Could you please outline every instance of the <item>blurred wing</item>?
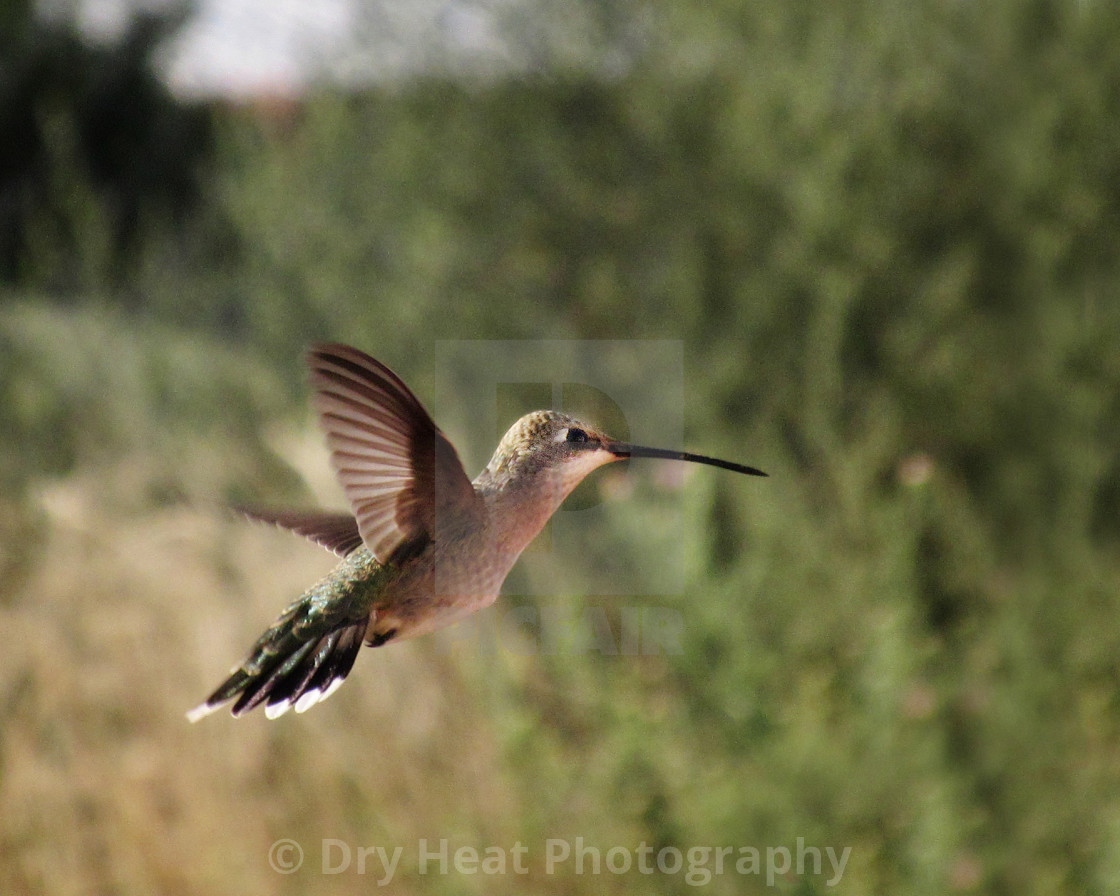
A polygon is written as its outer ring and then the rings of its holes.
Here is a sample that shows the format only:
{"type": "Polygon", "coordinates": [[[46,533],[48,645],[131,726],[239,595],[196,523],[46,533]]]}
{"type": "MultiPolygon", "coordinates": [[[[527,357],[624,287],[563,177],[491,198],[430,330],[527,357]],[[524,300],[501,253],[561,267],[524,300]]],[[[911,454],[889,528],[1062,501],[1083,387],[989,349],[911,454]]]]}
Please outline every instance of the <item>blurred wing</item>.
{"type": "Polygon", "coordinates": [[[274,510],[266,508],[241,506],[236,509],[251,519],[276,525],[300,534],[344,558],[363,543],[356,520],[349,514],[312,511],[274,510]]]}
{"type": "Polygon", "coordinates": [[[328,441],[334,467],[355,515],[362,540],[380,563],[386,563],[403,544],[408,550],[425,544],[434,537],[437,517],[475,512],[480,502],[454,449],[407,386],[386,366],[358,350],[339,344],[316,345],[307,355],[315,394],[314,404],[328,441]]]}

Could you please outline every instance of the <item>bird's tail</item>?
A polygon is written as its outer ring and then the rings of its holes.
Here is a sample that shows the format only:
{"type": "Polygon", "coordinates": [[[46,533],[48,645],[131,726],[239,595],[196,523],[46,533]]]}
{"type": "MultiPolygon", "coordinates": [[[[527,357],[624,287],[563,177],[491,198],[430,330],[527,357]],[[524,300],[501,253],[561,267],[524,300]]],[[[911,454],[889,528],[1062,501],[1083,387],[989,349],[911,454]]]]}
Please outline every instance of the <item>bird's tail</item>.
{"type": "Polygon", "coordinates": [[[350,672],[362,643],[367,620],[344,624],[316,637],[300,631],[306,609],[302,601],[296,601],[259,639],[247,658],[231,671],[230,676],[202,703],[186,714],[189,721],[195,722],[236,698],[231,710],[235,717],[246,713],[263,702],[268,718],[275,718],[293,707],[301,713],[332,694],[350,672]]]}

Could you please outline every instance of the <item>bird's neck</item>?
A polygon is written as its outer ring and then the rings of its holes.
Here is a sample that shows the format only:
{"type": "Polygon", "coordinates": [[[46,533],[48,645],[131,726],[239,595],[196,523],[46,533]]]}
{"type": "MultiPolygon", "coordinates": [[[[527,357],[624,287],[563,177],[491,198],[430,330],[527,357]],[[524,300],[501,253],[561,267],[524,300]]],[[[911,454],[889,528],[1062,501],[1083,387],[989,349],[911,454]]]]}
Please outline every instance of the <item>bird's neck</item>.
{"type": "Polygon", "coordinates": [[[494,483],[483,474],[475,483],[484,500],[487,509],[489,537],[496,551],[517,556],[538,535],[574,486],[569,486],[553,478],[548,481],[530,481],[494,483]]]}

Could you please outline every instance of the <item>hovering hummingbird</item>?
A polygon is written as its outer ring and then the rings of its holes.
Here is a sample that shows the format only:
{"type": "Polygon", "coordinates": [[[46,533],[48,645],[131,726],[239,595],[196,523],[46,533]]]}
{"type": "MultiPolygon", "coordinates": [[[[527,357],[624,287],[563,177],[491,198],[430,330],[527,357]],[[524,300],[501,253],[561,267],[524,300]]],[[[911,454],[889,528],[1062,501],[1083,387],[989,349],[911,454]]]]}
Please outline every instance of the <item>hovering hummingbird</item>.
{"type": "Polygon", "coordinates": [[[514,562],[573,489],[594,469],[615,461],[638,457],[665,458],[701,463],[756,476],[767,475],[752,467],[699,455],[620,442],[567,415],[554,411],[537,411],[520,418],[503,437],[489,463],[473,482],[468,479],[454,448],[404,382],[386,366],[358,350],[341,344],[320,344],[307,353],[315,406],[331,452],[331,460],[354,514],[315,511],[243,509],[247,516],[297,532],[342,557],[337,567],[295,601],[258,640],[247,657],[205,701],[187,714],[192,723],[233,700],[232,715],[239,716],[263,703],[270,719],[292,708],[301,713],[333,693],[349,673],[363,642],[373,647],[431,632],[493,603],[514,562]]]}

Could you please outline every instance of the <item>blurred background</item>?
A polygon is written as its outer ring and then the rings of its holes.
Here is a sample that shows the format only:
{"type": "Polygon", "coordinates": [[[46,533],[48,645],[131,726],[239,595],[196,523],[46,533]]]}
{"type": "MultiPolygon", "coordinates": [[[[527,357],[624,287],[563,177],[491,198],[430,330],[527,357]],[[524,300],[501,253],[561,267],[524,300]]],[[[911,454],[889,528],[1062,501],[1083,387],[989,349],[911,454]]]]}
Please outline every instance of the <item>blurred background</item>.
{"type": "MultiPolygon", "coordinates": [[[[315,3],[12,0],[0,14],[0,893],[369,893],[375,874],[321,873],[319,842],[405,847],[394,891],[437,894],[691,891],[681,874],[544,874],[543,841],[581,836],[594,846],[852,847],[843,876],[787,873],[773,884],[792,893],[1118,893],[1120,871],[1120,5],[1092,0],[729,2],[725,0],[337,0],[315,3]],[[597,550],[562,556],[531,550],[509,582],[510,601],[564,569],[564,602],[605,607],[608,620],[633,603],[675,607],[685,620],[680,654],[644,656],[485,653],[431,638],[363,653],[349,682],[327,703],[304,716],[183,719],[285,604],[333,564],[331,556],[289,535],[233,519],[228,502],[336,503],[337,495],[307,400],[301,352],[314,339],[344,339],[390,364],[428,401],[439,339],[678,339],[684,358],[684,447],[762,466],[765,482],[698,468],[683,484],[648,466],[622,481],[606,470],[574,498],[608,507],[597,550]],[[599,558],[641,556],[667,490],[681,509],[682,593],[595,598],[599,558]],[[529,877],[417,873],[418,838],[472,847],[527,845],[529,877]],[[300,842],[308,862],[290,876],[269,867],[269,846],[280,837],[300,842]]],[[[704,888],[715,893],[769,892],[765,875],[722,874],[704,888]]],[[[493,445],[499,434],[458,431],[451,438],[493,445]]],[[[510,398],[500,428],[534,406],[510,398]]]]}

